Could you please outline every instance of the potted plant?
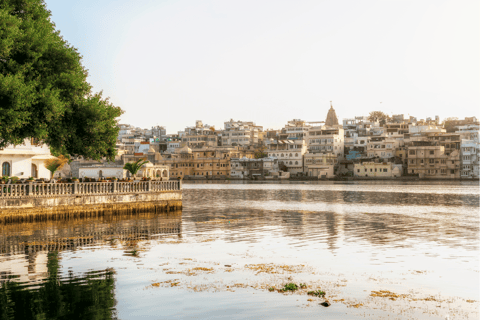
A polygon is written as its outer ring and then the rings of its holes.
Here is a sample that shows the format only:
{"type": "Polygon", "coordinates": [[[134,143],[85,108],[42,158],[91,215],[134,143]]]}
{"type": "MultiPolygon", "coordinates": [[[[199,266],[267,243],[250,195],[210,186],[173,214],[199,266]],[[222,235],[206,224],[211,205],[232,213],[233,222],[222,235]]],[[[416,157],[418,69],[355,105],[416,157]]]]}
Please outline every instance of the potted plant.
{"type": "Polygon", "coordinates": [[[77,182],[80,180],[76,177],[72,177],[71,180],[73,182],[77,182]]]}
{"type": "Polygon", "coordinates": [[[33,177],[29,177],[28,180],[28,182],[34,182],[35,178],[33,177]]]}

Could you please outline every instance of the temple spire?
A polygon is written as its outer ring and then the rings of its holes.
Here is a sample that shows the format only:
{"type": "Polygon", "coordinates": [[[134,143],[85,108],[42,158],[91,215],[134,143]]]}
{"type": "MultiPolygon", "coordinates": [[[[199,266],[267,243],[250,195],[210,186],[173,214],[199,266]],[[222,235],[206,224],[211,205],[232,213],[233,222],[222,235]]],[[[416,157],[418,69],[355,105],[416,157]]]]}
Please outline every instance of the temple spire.
{"type": "Polygon", "coordinates": [[[326,126],[331,126],[338,125],[338,121],[335,110],[333,108],[332,101],[330,101],[330,109],[329,109],[325,123],[326,126]]]}

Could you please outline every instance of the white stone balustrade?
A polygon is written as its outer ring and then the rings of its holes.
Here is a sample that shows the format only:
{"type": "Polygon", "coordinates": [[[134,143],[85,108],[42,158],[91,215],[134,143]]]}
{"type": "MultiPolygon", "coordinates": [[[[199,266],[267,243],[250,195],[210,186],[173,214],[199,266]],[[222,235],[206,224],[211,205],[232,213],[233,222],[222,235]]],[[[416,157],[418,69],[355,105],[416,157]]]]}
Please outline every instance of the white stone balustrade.
{"type": "Polygon", "coordinates": [[[96,195],[117,194],[140,193],[174,191],[180,191],[182,188],[181,181],[150,181],[128,182],[118,182],[92,182],[56,183],[36,183],[14,184],[0,184],[0,197],[9,198],[38,197],[58,196],[67,195],[96,195]]]}

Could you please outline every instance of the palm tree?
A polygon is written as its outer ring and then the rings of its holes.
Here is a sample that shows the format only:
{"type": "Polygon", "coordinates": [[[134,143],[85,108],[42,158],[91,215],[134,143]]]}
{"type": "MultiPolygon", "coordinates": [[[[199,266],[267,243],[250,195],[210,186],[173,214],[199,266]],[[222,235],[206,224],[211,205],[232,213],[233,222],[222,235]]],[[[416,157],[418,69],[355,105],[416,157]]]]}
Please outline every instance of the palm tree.
{"type": "Polygon", "coordinates": [[[130,172],[130,174],[134,177],[135,177],[137,173],[143,165],[149,162],[148,160],[142,159],[137,160],[139,161],[134,162],[130,162],[125,164],[123,168],[124,169],[130,172]]]}
{"type": "Polygon", "coordinates": [[[58,170],[62,169],[63,166],[68,162],[68,158],[67,158],[62,155],[58,156],[60,157],[48,159],[44,161],[44,164],[47,169],[51,172],[51,178],[53,177],[55,172],[58,170]]]}

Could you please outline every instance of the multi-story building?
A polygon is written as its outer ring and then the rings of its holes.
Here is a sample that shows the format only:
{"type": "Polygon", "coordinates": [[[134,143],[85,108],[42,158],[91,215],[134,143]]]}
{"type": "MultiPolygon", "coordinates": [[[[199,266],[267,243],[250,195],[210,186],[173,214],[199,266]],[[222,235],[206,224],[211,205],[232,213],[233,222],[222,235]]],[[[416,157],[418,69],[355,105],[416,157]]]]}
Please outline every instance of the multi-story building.
{"type": "Polygon", "coordinates": [[[269,157],[274,157],[278,159],[279,166],[291,174],[303,173],[304,170],[303,165],[303,156],[307,151],[306,137],[308,133],[308,129],[312,126],[305,121],[298,119],[294,119],[290,121],[289,120],[283,129],[275,134],[275,138],[273,138],[273,131],[267,131],[266,146],[267,144],[267,153],[269,157]]]}
{"type": "Polygon", "coordinates": [[[244,157],[246,158],[231,158],[231,178],[245,179],[248,178],[250,179],[271,176],[279,171],[278,160],[270,157],[257,159],[251,159],[244,157]]]}
{"type": "Polygon", "coordinates": [[[400,141],[396,139],[381,137],[372,137],[367,146],[367,157],[377,157],[382,159],[386,159],[395,157],[396,151],[400,144],[400,141]]]}
{"type": "Polygon", "coordinates": [[[159,141],[166,141],[166,128],[163,126],[153,126],[148,137],[149,138],[159,139],[159,141]]]}
{"type": "Polygon", "coordinates": [[[479,179],[479,158],[480,148],[478,140],[466,140],[462,139],[461,146],[461,167],[462,169],[461,174],[461,178],[468,179],[473,179],[471,178],[479,179]]]}
{"type": "Polygon", "coordinates": [[[338,158],[335,154],[331,153],[308,153],[304,155],[304,173],[308,176],[312,177],[325,178],[333,178],[335,175],[335,167],[338,163],[338,158]]]}
{"type": "Polygon", "coordinates": [[[459,151],[456,150],[447,154],[445,146],[441,145],[437,142],[429,141],[412,141],[407,147],[407,166],[408,164],[407,173],[410,174],[418,174],[419,178],[430,179],[459,179],[461,174],[459,151]]]}
{"type": "Polygon", "coordinates": [[[174,178],[211,178],[215,177],[220,178],[230,177],[230,158],[254,158],[254,152],[236,147],[216,147],[193,149],[186,146],[176,150],[176,154],[169,154],[157,155],[158,159],[155,160],[155,164],[166,165],[170,166],[170,176],[174,178]]]}
{"type": "Polygon", "coordinates": [[[267,146],[268,147],[267,151],[268,157],[277,158],[279,163],[280,169],[285,168],[287,172],[293,174],[297,174],[303,172],[303,156],[306,152],[307,148],[303,140],[275,140],[270,142],[267,146]]]}
{"type": "Polygon", "coordinates": [[[203,125],[202,121],[198,120],[197,119],[195,127],[189,127],[185,128],[184,134],[182,134],[182,142],[185,142],[188,147],[195,148],[213,147],[218,145],[218,136],[213,126],[203,125]]]}
{"type": "Polygon", "coordinates": [[[479,136],[479,132],[480,126],[477,124],[470,124],[468,125],[458,126],[456,133],[460,135],[461,141],[461,165],[462,169],[461,178],[470,179],[472,178],[477,179],[479,178],[479,167],[480,153],[479,136]]]}
{"type": "Polygon", "coordinates": [[[310,127],[308,132],[307,139],[307,147],[309,153],[332,153],[337,156],[340,160],[344,158],[344,130],[339,126],[330,127],[324,126],[318,126],[314,127],[310,127]]]}
{"type": "Polygon", "coordinates": [[[261,136],[260,138],[259,133],[263,131],[263,127],[255,125],[255,123],[250,121],[235,121],[232,119],[224,123],[224,129],[221,133],[221,146],[258,146],[261,141],[261,136]]]}

